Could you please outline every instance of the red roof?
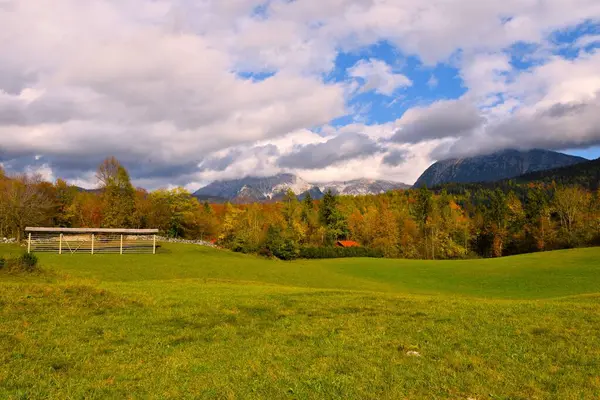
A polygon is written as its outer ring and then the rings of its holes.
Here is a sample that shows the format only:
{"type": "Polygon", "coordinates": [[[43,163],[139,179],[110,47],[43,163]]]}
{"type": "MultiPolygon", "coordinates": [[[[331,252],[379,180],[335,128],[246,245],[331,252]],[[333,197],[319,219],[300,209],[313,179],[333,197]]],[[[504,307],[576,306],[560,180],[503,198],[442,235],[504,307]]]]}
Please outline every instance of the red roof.
{"type": "Polygon", "coordinates": [[[346,240],[344,241],[338,241],[336,244],[337,246],[342,247],[360,247],[360,244],[354,241],[346,240]]]}

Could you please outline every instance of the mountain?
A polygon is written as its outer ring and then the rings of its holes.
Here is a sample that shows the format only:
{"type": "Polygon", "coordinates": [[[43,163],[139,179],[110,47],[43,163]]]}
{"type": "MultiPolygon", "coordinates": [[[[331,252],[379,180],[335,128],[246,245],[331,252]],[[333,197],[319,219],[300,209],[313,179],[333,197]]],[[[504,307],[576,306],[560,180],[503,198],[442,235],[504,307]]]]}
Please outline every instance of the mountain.
{"type": "Polygon", "coordinates": [[[265,177],[248,177],[240,179],[215,181],[194,193],[198,199],[219,202],[230,201],[236,203],[244,203],[274,201],[282,198],[289,188],[301,199],[309,192],[313,198],[320,199],[327,190],[343,195],[359,195],[383,193],[389,190],[410,188],[409,186],[401,183],[379,180],[362,179],[343,182],[335,182],[312,184],[293,174],[280,174],[275,176],[265,177]]]}
{"type": "Polygon", "coordinates": [[[433,187],[447,183],[458,183],[491,182],[519,176],[527,173],[541,171],[573,165],[588,161],[584,158],[551,151],[535,149],[527,151],[505,150],[491,154],[465,158],[459,158],[436,162],[421,175],[414,186],[419,187],[433,187]]]}
{"type": "Polygon", "coordinates": [[[201,199],[215,199],[219,198],[228,201],[234,201],[240,203],[271,200],[278,195],[283,195],[289,188],[297,194],[303,193],[311,189],[313,185],[292,174],[280,174],[275,176],[265,177],[248,177],[240,179],[215,181],[195,192],[194,196],[201,199]]]}
{"type": "Polygon", "coordinates": [[[357,180],[322,183],[316,185],[323,194],[328,190],[330,190],[336,194],[353,196],[384,193],[390,190],[405,189],[410,188],[410,185],[391,181],[382,180],[358,179],[357,180]]]}

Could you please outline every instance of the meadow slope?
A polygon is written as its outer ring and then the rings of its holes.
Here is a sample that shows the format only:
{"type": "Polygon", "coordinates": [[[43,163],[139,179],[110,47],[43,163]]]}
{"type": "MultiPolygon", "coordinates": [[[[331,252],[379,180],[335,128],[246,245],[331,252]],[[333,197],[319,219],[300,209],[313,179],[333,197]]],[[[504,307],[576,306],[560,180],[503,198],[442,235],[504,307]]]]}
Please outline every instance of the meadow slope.
{"type": "MultiPolygon", "coordinates": [[[[167,244],[158,255],[39,255],[43,273],[28,276],[0,273],[0,398],[211,398],[320,399],[324,398],[407,399],[583,399],[600,397],[600,249],[582,249],[487,260],[451,261],[424,261],[357,259],[281,262],[195,246],[167,244]]],[[[18,251],[13,247],[2,246],[0,254],[18,251]]]]}

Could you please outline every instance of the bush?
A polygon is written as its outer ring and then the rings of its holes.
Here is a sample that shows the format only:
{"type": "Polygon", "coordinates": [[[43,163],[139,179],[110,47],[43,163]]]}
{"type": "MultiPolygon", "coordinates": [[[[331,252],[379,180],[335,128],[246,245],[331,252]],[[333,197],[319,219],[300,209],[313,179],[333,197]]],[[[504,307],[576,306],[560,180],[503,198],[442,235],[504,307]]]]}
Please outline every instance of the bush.
{"type": "Polygon", "coordinates": [[[20,256],[19,261],[20,263],[24,268],[28,270],[34,270],[38,263],[38,259],[36,255],[32,253],[24,253],[20,256]]]}
{"type": "Polygon", "coordinates": [[[292,260],[298,258],[299,254],[299,250],[296,242],[289,238],[285,238],[276,246],[269,248],[273,255],[278,258],[282,260],[292,260]]]}
{"type": "Polygon", "coordinates": [[[262,247],[258,252],[258,255],[264,257],[268,258],[272,258],[273,256],[272,252],[267,248],[266,247],[262,247]]]}
{"type": "Polygon", "coordinates": [[[0,269],[5,269],[9,272],[33,272],[37,270],[37,265],[38,261],[37,257],[33,254],[25,253],[20,256],[16,258],[7,258],[9,259],[0,258],[0,269]]]}
{"type": "Polygon", "coordinates": [[[309,259],[343,258],[354,257],[381,258],[385,256],[381,250],[362,247],[352,247],[348,248],[338,247],[304,247],[300,249],[300,258],[309,259]]]}
{"type": "Polygon", "coordinates": [[[286,236],[285,232],[282,232],[278,227],[270,226],[267,232],[264,247],[265,249],[260,252],[263,253],[269,253],[282,260],[292,260],[298,258],[300,251],[296,242],[291,238],[286,236]]]}

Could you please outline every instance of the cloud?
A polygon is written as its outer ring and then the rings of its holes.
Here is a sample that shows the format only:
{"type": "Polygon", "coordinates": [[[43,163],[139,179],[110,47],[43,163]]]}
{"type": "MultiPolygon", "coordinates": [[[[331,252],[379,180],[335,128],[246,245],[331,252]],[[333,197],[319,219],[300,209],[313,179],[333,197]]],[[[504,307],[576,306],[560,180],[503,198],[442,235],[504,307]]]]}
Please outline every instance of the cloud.
{"type": "Polygon", "coordinates": [[[600,34],[596,34],[598,35],[586,35],[581,37],[577,39],[574,45],[581,48],[600,44],[600,34]]]}
{"type": "MultiPolygon", "coordinates": [[[[135,0],[122,2],[58,0],[48,7],[28,0],[18,0],[9,8],[0,9],[0,41],[5,44],[0,55],[0,147],[8,159],[23,154],[43,154],[59,176],[78,174],[93,169],[103,157],[114,154],[125,164],[132,165],[132,176],[142,179],[154,173],[157,179],[171,174],[174,181],[187,174],[204,158],[203,154],[241,144],[279,137],[297,129],[324,124],[346,113],[344,90],[341,84],[325,83],[318,77],[279,71],[261,82],[244,79],[234,71],[231,56],[225,49],[217,49],[213,39],[184,28],[185,24],[175,29],[171,26],[173,9],[169,3],[162,1],[151,3],[135,0]]],[[[214,5],[216,9],[228,15],[238,9],[214,5]]]]}
{"type": "MultiPolygon", "coordinates": [[[[518,43],[549,49],[551,33],[600,19],[600,3],[590,0],[526,2],[517,0],[496,1],[456,0],[426,4],[413,0],[383,1],[368,0],[302,1],[237,0],[233,1],[143,0],[55,0],[50,3],[33,0],[0,1],[0,158],[15,171],[44,170],[47,176],[67,177],[75,182],[89,182],[92,172],[104,157],[115,154],[129,169],[137,184],[155,187],[170,184],[189,184],[256,173],[267,174],[290,168],[316,181],[331,175],[347,179],[364,175],[410,179],[429,163],[429,151],[442,144],[449,155],[467,147],[486,148],[508,144],[559,146],[563,143],[584,146],[597,140],[587,121],[600,88],[594,36],[579,39],[579,52],[569,60],[547,50],[534,66],[519,72],[513,63],[511,46],[518,43]],[[398,121],[355,99],[357,88],[389,96],[413,83],[418,92],[420,71],[403,68],[408,77],[397,72],[385,56],[371,52],[373,45],[383,43],[392,47],[393,52],[426,68],[446,63],[458,69],[467,93],[461,99],[433,101],[432,105],[411,107],[398,121]],[[401,158],[390,148],[386,154],[381,148],[391,137],[412,155],[411,163],[392,165],[401,158]],[[576,128],[566,125],[575,111],[584,123],[576,128]],[[548,130],[549,136],[526,134],[527,127],[548,130]],[[343,58],[353,60],[350,68],[340,62],[343,58]],[[370,126],[355,122],[384,121],[370,126]],[[340,121],[353,121],[342,127],[340,121]]],[[[440,83],[427,93],[442,97],[444,75],[435,73],[440,83]]],[[[400,107],[423,104],[423,99],[406,95],[400,107]]]]}
{"type": "Polygon", "coordinates": [[[430,89],[435,89],[439,84],[439,82],[435,75],[431,75],[430,79],[428,80],[427,85],[430,89]]]}
{"type": "Polygon", "coordinates": [[[391,139],[393,142],[404,143],[416,143],[436,139],[441,139],[451,137],[459,137],[470,133],[475,129],[481,126],[485,121],[477,107],[472,102],[465,98],[456,100],[444,100],[438,101],[426,107],[419,107],[408,110],[400,120],[400,128],[391,139]]]}
{"type": "Polygon", "coordinates": [[[314,169],[322,168],[342,162],[375,154],[382,151],[381,147],[374,140],[363,134],[351,133],[343,133],[322,143],[305,145],[279,158],[278,165],[285,168],[291,168],[314,169]]]}
{"type": "Polygon", "coordinates": [[[393,167],[396,167],[404,163],[409,157],[410,153],[406,150],[393,150],[386,154],[382,161],[386,165],[393,167]]]}
{"type": "Polygon", "coordinates": [[[200,163],[199,168],[199,172],[208,171],[224,171],[232,165],[241,160],[250,158],[263,159],[279,156],[280,152],[278,147],[272,144],[261,146],[255,146],[248,148],[243,148],[239,147],[230,149],[223,155],[213,155],[207,158],[200,163]]]}
{"type": "Polygon", "coordinates": [[[432,156],[437,159],[488,153],[498,150],[509,148],[521,149],[525,150],[539,148],[557,150],[587,147],[600,144],[600,94],[584,103],[558,103],[530,114],[525,111],[518,112],[508,119],[491,124],[481,133],[463,137],[454,142],[449,146],[443,145],[433,151],[432,156]]]}
{"type": "MultiPolygon", "coordinates": [[[[520,73],[506,85],[504,97],[519,99],[519,105],[507,113],[501,112],[489,119],[485,126],[476,127],[449,142],[441,144],[432,153],[432,158],[437,159],[485,153],[507,148],[527,149],[540,148],[559,150],[574,148],[583,148],[600,144],[600,138],[600,76],[597,71],[600,66],[600,52],[593,52],[572,60],[555,57],[550,62],[520,73]]],[[[503,108],[502,104],[495,107],[503,108]]]]}
{"type": "Polygon", "coordinates": [[[465,56],[461,61],[461,76],[465,85],[469,88],[469,95],[482,101],[489,100],[489,96],[494,96],[502,92],[506,91],[509,78],[509,74],[512,70],[509,54],[499,53],[485,53],[465,56]]]}
{"type": "Polygon", "coordinates": [[[362,60],[356,63],[348,72],[349,76],[355,78],[360,78],[362,83],[361,91],[365,92],[370,91],[389,96],[393,94],[398,89],[403,87],[412,86],[411,80],[402,74],[394,73],[391,66],[382,61],[374,59],[368,60],[362,60]]]}

